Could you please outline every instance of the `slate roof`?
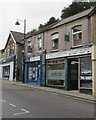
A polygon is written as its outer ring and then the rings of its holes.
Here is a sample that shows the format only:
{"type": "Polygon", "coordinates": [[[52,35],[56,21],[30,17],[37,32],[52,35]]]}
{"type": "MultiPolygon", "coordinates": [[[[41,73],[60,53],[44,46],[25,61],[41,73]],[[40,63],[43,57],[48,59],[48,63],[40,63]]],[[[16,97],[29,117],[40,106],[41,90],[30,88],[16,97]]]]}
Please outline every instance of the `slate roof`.
{"type": "Polygon", "coordinates": [[[13,36],[15,41],[18,43],[22,42],[21,41],[24,37],[24,33],[22,33],[14,31],[10,31],[13,36]]]}
{"type": "Polygon", "coordinates": [[[95,7],[88,9],[77,14],[71,16],[60,21],[58,21],[60,22],[50,28],[51,29],[55,28],[68,23],[76,20],[87,16],[92,12],[90,11],[93,11],[95,7]]]}
{"type": "Polygon", "coordinates": [[[58,23],[60,21],[58,21],[45,27],[40,29],[37,31],[29,35],[29,34],[26,35],[26,39],[38,34],[42,33],[42,32],[46,31],[54,25],[58,23]]]}
{"type": "Polygon", "coordinates": [[[2,49],[2,51],[5,50],[7,45],[9,41],[9,36],[10,38],[11,34],[16,42],[17,43],[21,43],[21,42],[24,37],[24,33],[23,33],[12,31],[11,30],[8,38],[4,49],[2,49]]]}
{"type": "Polygon", "coordinates": [[[94,11],[96,8],[96,6],[91,8],[76,14],[64,19],[54,23],[43,28],[42,28],[39,30],[30,35],[28,35],[27,33],[26,38],[29,38],[33,36],[41,33],[45,31],[47,31],[51,29],[53,29],[60,26],[68,23],[76,20],[87,16],[91,14],[90,13],[94,11]]]}

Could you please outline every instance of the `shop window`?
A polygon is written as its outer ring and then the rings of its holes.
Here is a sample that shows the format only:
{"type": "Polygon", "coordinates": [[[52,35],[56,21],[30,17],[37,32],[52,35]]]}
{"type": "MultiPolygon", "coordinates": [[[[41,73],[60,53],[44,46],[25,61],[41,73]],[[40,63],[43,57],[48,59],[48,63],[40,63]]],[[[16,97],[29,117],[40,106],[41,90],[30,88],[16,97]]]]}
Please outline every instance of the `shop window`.
{"type": "Polygon", "coordinates": [[[35,67],[29,66],[28,81],[36,81],[37,79],[37,67],[35,67]]]}
{"type": "Polygon", "coordinates": [[[48,60],[47,63],[47,85],[51,85],[55,86],[64,87],[65,82],[64,81],[65,76],[64,75],[64,70],[65,72],[64,67],[64,60],[63,63],[60,63],[58,59],[53,59],[55,60],[48,60]]]}
{"type": "Polygon", "coordinates": [[[3,76],[4,78],[8,78],[9,80],[10,74],[10,66],[4,66],[3,69],[3,76]]]}
{"type": "Polygon", "coordinates": [[[78,26],[77,26],[73,28],[72,29],[72,38],[73,46],[77,46],[81,45],[82,41],[82,26],[80,25],[78,26]]]}
{"type": "Polygon", "coordinates": [[[38,51],[42,51],[42,38],[41,37],[37,39],[37,45],[38,51]]]}
{"type": "Polygon", "coordinates": [[[85,58],[81,58],[80,61],[80,87],[83,88],[92,88],[92,70],[91,57],[83,57],[85,58]]]}
{"type": "Polygon", "coordinates": [[[39,67],[38,63],[29,63],[28,66],[28,82],[36,82],[38,80],[36,79],[40,77],[40,65],[39,67]]]}
{"type": "Polygon", "coordinates": [[[59,34],[57,33],[53,34],[52,34],[51,38],[52,36],[52,50],[57,50],[58,48],[58,44],[59,34]]]}

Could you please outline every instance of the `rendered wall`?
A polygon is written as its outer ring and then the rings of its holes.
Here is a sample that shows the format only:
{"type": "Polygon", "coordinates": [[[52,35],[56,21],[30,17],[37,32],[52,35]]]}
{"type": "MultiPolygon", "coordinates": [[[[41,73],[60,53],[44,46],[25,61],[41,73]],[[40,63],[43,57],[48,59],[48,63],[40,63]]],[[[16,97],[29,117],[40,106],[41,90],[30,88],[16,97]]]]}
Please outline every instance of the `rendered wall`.
{"type": "Polygon", "coordinates": [[[92,48],[92,76],[93,88],[93,95],[96,96],[96,45],[93,45],[92,48]]]}

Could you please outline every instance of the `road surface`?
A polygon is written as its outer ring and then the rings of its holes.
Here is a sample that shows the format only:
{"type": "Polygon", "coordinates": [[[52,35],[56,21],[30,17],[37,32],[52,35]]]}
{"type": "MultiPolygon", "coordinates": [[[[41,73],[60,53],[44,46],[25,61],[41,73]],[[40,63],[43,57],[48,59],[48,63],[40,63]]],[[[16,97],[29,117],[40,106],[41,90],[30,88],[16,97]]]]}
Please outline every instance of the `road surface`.
{"type": "Polygon", "coordinates": [[[3,118],[94,118],[94,104],[90,102],[77,100],[76,99],[68,98],[64,96],[49,92],[35,89],[33,88],[29,88],[17,85],[15,85],[8,81],[4,80],[3,79],[2,86],[2,100],[1,98],[2,104],[2,114],[3,118]]]}

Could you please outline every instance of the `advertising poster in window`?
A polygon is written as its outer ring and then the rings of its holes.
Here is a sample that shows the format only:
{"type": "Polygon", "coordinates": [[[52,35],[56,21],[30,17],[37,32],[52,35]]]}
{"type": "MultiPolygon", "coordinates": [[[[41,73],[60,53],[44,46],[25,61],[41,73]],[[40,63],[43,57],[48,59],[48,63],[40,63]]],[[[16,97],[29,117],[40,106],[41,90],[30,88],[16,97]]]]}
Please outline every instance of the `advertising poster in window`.
{"type": "Polygon", "coordinates": [[[92,70],[91,57],[83,57],[85,58],[81,58],[80,63],[80,87],[88,88],[92,88],[92,70]]]}

